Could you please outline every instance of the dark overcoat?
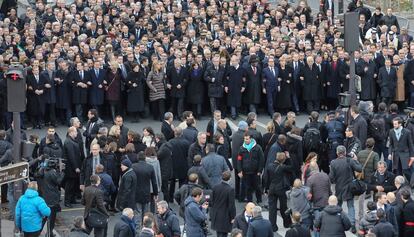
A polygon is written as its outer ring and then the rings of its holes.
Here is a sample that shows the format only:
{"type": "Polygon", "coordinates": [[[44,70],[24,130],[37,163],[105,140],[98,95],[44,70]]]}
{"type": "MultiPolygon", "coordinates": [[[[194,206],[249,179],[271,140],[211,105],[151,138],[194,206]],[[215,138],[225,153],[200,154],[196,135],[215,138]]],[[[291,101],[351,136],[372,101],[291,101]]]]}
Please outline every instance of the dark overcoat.
{"type": "Polygon", "coordinates": [[[62,70],[58,70],[57,72],[57,76],[56,77],[64,81],[60,83],[56,83],[56,108],[61,109],[70,109],[72,104],[71,95],[71,80],[69,76],[69,72],[66,72],[62,70]]]}
{"type": "Polygon", "coordinates": [[[242,87],[245,87],[244,70],[240,65],[239,65],[237,69],[233,66],[229,67],[225,82],[224,83],[225,87],[228,87],[227,100],[227,105],[230,106],[240,107],[241,106],[242,98],[242,93],[241,91],[242,87]]]}
{"type": "Polygon", "coordinates": [[[29,114],[33,115],[34,116],[39,115],[43,115],[45,111],[45,103],[46,99],[45,92],[45,87],[46,81],[44,77],[39,77],[39,81],[37,82],[34,75],[28,75],[27,78],[28,93],[27,94],[27,103],[28,101],[27,107],[29,114]],[[37,90],[43,90],[43,94],[39,95],[35,94],[36,89],[37,90]],[[31,90],[29,90],[29,87],[31,87],[31,90]]]}
{"type": "Polygon", "coordinates": [[[83,71],[83,78],[80,71],[76,70],[73,70],[71,74],[72,95],[72,103],[75,104],[87,104],[88,102],[88,88],[83,88],[77,85],[80,82],[87,84],[87,83],[90,79],[90,75],[87,71],[83,71]]]}
{"type": "Polygon", "coordinates": [[[361,87],[362,89],[360,95],[361,100],[372,101],[376,99],[377,90],[376,78],[374,78],[374,74],[376,74],[376,65],[374,61],[369,61],[371,62],[363,62],[362,64],[363,68],[363,72],[361,77],[361,87]]]}
{"type": "Polygon", "coordinates": [[[225,74],[225,70],[223,67],[219,66],[217,71],[214,66],[209,66],[206,70],[204,74],[204,79],[207,83],[208,89],[208,96],[210,97],[217,98],[221,98],[223,95],[223,83],[225,74]],[[214,81],[213,83],[213,79],[214,77],[214,81]]]}
{"type": "Polygon", "coordinates": [[[90,81],[92,84],[89,88],[89,104],[92,105],[102,105],[104,102],[104,91],[105,93],[103,81],[107,79],[106,78],[106,73],[104,69],[98,69],[99,73],[97,78],[97,76],[94,69],[89,70],[90,77],[90,81]],[[101,87],[103,88],[99,88],[99,85],[103,86],[101,87]]]}
{"type": "Polygon", "coordinates": [[[303,89],[303,100],[308,101],[320,100],[321,96],[321,81],[319,77],[319,73],[318,68],[314,64],[311,69],[307,64],[303,69],[301,73],[301,75],[304,79],[301,81],[303,89]]]}
{"type": "Polygon", "coordinates": [[[235,202],[235,194],[234,189],[228,183],[222,182],[214,187],[212,191],[212,197],[209,204],[211,208],[210,216],[211,220],[211,228],[219,232],[224,232],[229,233],[232,229],[232,225],[231,221],[235,218],[236,213],[235,202]]]}
{"type": "Polygon", "coordinates": [[[187,88],[187,99],[188,103],[193,104],[202,104],[203,102],[205,89],[204,88],[203,73],[202,68],[199,67],[198,69],[191,69],[189,72],[187,88]]]}
{"type": "Polygon", "coordinates": [[[142,71],[136,72],[132,71],[130,72],[129,72],[126,79],[127,97],[127,111],[130,112],[139,112],[144,111],[144,89],[145,77],[143,72],[142,71]]]}
{"type": "Polygon", "coordinates": [[[189,169],[187,160],[190,144],[187,140],[182,137],[178,137],[171,139],[169,142],[172,149],[172,162],[173,174],[173,178],[180,179],[186,179],[188,170],[189,169]]]}
{"type": "Polygon", "coordinates": [[[256,72],[254,72],[252,66],[248,66],[245,70],[246,86],[246,90],[243,96],[245,105],[246,104],[260,104],[262,91],[261,88],[261,80],[262,70],[258,65],[256,68],[256,72]]]}

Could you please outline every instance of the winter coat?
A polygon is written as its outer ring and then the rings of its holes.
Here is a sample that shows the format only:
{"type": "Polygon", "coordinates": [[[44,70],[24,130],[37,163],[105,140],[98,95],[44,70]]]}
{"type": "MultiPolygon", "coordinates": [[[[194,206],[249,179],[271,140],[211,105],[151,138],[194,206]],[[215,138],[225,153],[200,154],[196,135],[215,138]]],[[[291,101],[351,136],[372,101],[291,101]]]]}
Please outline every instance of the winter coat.
{"type": "Polygon", "coordinates": [[[240,130],[238,130],[233,134],[231,138],[232,156],[232,163],[235,169],[238,170],[237,163],[237,158],[241,147],[244,141],[244,131],[240,130]]]}
{"type": "Polygon", "coordinates": [[[66,166],[64,171],[67,178],[76,178],[80,176],[77,172],[76,174],[76,169],[81,169],[82,165],[80,145],[73,139],[69,136],[68,136],[65,141],[63,151],[63,157],[65,161],[66,166]]]}
{"type": "MultiPolygon", "coordinates": [[[[77,85],[78,83],[82,83],[87,84],[87,83],[90,79],[90,75],[87,71],[83,71],[83,79],[81,76],[81,71],[75,70],[73,70],[70,75],[71,75],[72,98],[72,103],[75,104],[83,104],[83,105],[88,103],[88,88],[83,88],[77,85]]],[[[48,75],[47,71],[45,71],[45,74],[48,75]]]]}
{"type": "Polygon", "coordinates": [[[171,67],[167,69],[167,76],[166,81],[167,79],[167,84],[170,84],[171,86],[170,92],[170,96],[174,98],[184,98],[185,96],[185,90],[188,79],[188,72],[186,68],[182,66],[178,69],[174,67],[171,67]],[[181,85],[181,88],[177,88],[178,85],[181,85]]]}
{"type": "Polygon", "coordinates": [[[42,229],[42,222],[44,217],[49,217],[51,213],[51,209],[47,205],[44,199],[40,197],[38,191],[31,189],[27,189],[24,194],[21,196],[16,205],[15,214],[15,223],[17,227],[21,230],[25,232],[36,232],[42,229]]]}
{"type": "Polygon", "coordinates": [[[28,114],[32,115],[33,116],[44,116],[45,108],[46,97],[45,93],[46,91],[45,84],[47,83],[46,79],[41,77],[38,75],[39,80],[37,82],[34,75],[33,76],[32,74],[27,76],[27,106],[28,114]],[[35,90],[39,90],[43,91],[43,93],[39,95],[35,94],[35,90]]]}
{"type": "MultiPolygon", "coordinates": [[[[402,208],[401,219],[401,223],[412,222],[410,223],[414,222],[414,201],[410,199],[410,200],[403,204],[402,208]]],[[[405,225],[403,229],[403,232],[401,233],[403,237],[409,237],[413,236],[414,232],[414,227],[405,225]]]]}
{"type": "Polygon", "coordinates": [[[129,72],[126,79],[127,95],[127,107],[126,107],[128,112],[140,112],[144,111],[144,94],[145,76],[142,71],[138,72],[130,71],[132,72],[129,72]]]}
{"type": "Polygon", "coordinates": [[[346,237],[345,232],[351,228],[351,223],[346,213],[342,209],[341,207],[337,206],[332,206],[330,205],[325,207],[318,217],[316,219],[314,224],[316,228],[320,230],[320,236],[339,237],[346,237]]]}
{"type": "Polygon", "coordinates": [[[255,74],[251,66],[249,65],[245,70],[246,86],[246,90],[244,94],[243,95],[243,100],[245,104],[260,104],[262,92],[261,87],[261,75],[262,70],[260,66],[256,66],[256,72],[255,74]]]}
{"type": "Polygon", "coordinates": [[[116,188],[114,182],[109,174],[105,172],[101,173],[99,173],[98,176],[99,176],[101,181],[99,187],[103,192],[104,194],[104,198],[105,202],[110,202],[111,200],[110,198],[112,194],[116,193],[116,188]]]}
{"type": "Polygon", "coordinates": [[[210,180],[211,187],[213,187],[221,182],[222,174],[223,172],[228,170],[229,169],[225,161],[225,158],[219,155],[218,155],[214,152],[210,152],[209,154],[202,159],[202,163],[201,164],[204,168],[210,180]]]}
{"type": "Polygon", "coordinates": [[[368,212],[364,214],[364,216],[360,222],[359,226],[358,235],[359,236],[365,236],[368,232],[370,230],[373,228],[377,221],[377,217],[375,209],[374,211],[368,211],[368,212]]]}
{"type": "Polygon", "coordinates": [[[129,221],[127,216],[121,215],[121,217],[119,221],[115,224],[114,229],[114,235],[112,236],[121,237],[135,237],[135,230],[132,230],[130,224],[128,223],[129,221]]]}
{"type": "Polygon", "coordinates": [[[136,175],[137,179],[137,184],[135,187],[136,194],[135,199],[136,203],[146,204],[150,202],[151,196],[151,187],[152,185],[153,194],[156,195],[158,194],[158,189],[155,172],[153,167],[145,162],[141,160],[131,166],[136,175]]]}
{"type": "Polygon", "coordinates": [[[187,156],[189,149],[190,145],[187,140],[186,140],[182,137],[176,137],[178,138],[174,138],[169,141],[171,149],[172,155],[171,157],[172,161],[173,177],[177,179],[185,179],[187,178],[188,166],[188,161],[187,156]]]}
{"type": "Polygon", "coordinates": [[[103,214],[109,219],[109,215],[105,207],[104,202],[103,192],[96,185],[92,185],[87,187],[86,187],[83,193],[81,204],[85,206],[84,213],[84,218],[87,219],[92,209],[96,209],[97,210],[103,214]]]}
{"type": "Polygon", "coordinates": [[[172,170],[173,172],[172,163],[173,163],[172,158],[172,153],[170,143],[163,141],[159,148],[157,152],[157,156],[160,164],[161,178],[163,180],[168,180],[173,177],[172,176],[172,170]]]}
{"type": "MultiPolygon", "coordinates": [[[[158,157],[146,157],[146,163],[151,165],[154,169],[156,180],[156,184],[158,188],[157,192],[160,192],[161,188],[161,177],[160,164],[157,158],[158,157]]],[[[152,186],[152,183],[150,187],[151,193],[154,193],[152,186]]]]}
{"type": "Polygon", "coordinates": [[[135,188],[137,185],[137,179],[136,175],[132,169],[129,169],[125,171],[125,173],[121,176],[116,203],[116,207],[120,209],[121,210],[128,207],[133,209],[136,208],[136,204],[135,200],[136,192],[135,188]]]}
{"type": "Polygon", "coordinates": [[[286,145],[285,145],[288,151],[290,156],[290,160],[292,164],[294,169],[294,173],[297,178],[301,177],[301,166],[303,162],[303,148],[302,137],[292,133],[288,132],[287,135],[286,145]]]}
{"type": "Polygon", "coordinates": [[[229,233],[232,229],[231,221],[235,218],[236,213],[235,200],[235,195],[234,188],[229,185],[227,182],[222,182],[216,185],[215,185],[212,191],[212,197],[209,204],[210,208],[211,228],[219,232],[224,232],[229,233]]]}
{"type": "Polygon", "coordinates": [[[162,233],[164,237],[174,237],[181,236],[181,233],[179,219],[173,211],[174,210],[168,209],[165,213],[161,215],[159,214],[158,213],[157,218],[158,231],[161,235],[162,233]]]}
{"type": "Polygon", "coordinates": [[[92,68],[89,72],[90,77],[90,81],[92,84],[89,88],[88,97],[89,95],[89,104],[92,105],[102,105],[104,102],[104,96],[105,92],[104,87],[104,83],[103,83],[106,79],[106,71],[103,69],[98,69],[99,73],[97,78],[97,76],[95,72],[95,68],[92,68]],[[102,85],[102,88],[98,87],[102,85]]]}
{"type": "Polygon", "coordinates": [[[361,63],[362,69],[363,67],[361,78],[361,85],[362,91],[361,89],[360,96],[361,100],[368,101],[376,100],[377,92],[376,78],[374,78],[374,74],[376,74],[376,69],[377,71],[376,65],[374,61],[370,61],[369,63],[365,61],[361,63]]]}
{"type": "Polygon", "coordinates": [[[189,196],[185,201],[185,210],[186,230],[186,234],[187,236],[196,237],[204,237],[206,236],[202,228],[202,224],[203,226],[207,220],[207,217],[206,210],[201,208],[199,204],[195,201],[193,197],[189,196]]]}
{"type": "Polygon", "coordinates": [[[388,74],[385,66],[379,69],[378,76],[378,82],[380,89],[380,96],[384,98],[389,98],[394,99],[395,95],[395,91],[397,80],[397,74],[395,68],[390,67],[390,74],[388,74]]]}
{"type": "MultiPolygon", "coordinates": [[[[362,179],[366,182],[370,182],[368,181],[371,180],[371,176],[375,173],[377,166],[378,161],[380,160],[379,155],[375,152],[373,150],[369,160],[366,165],[363,171],[364,173],[364,179],[362,179]]],[[[371,152],[371,150],[370,149],[367,149],[360,151],[357,155],[359,163],[363,166],[367,160],[369,155],[371,152]]]]}
{"type": "Polygon", "coordinates": [[[244,211],[238,215],[234,218],[234,221],[232,227],[233,229],[237,229],[235,228],[242,230],[243,234],[243,236],[246,236],[248,229],[249,224],[246,219],[245,215],[245,211],[244,211]]]}
{"type": "Polygon", "coordinates": [[[48,70],[45,70],[40,73],[40,80],[44,80],[46,84],[50,84],[50,88],[45,88],[44,95],[45,93],[45,103],[50,104],[55,104],[56,102],[56,88],[54,78],[55,80],[56,71],[52,71],[50,77],[48,70]]]}
{"type": "Polygon", "coordinates": [[[41,169],[40,169],[36,176],[39,183],[39,192],[49,207],[53,207],[59,205],[60,201],[61,194],[60,191],[61,184],[64,177],[62,173],[55,170],[56,169],[43,168],[41,169]]]}
{"type": "Polygon", "coordinates": [[[56,84],[56,108],[61,109],[70,109],[72,105],[72,101],[71,96],[72,92],[71,91],[71,80],[69,76],[69,72],[65,72],[62,70],[58,70],[56,74],[58,75],[56,77],[64,81],[59,84],[56,84]]]}
{"type": "Polygon", "coordinates": [[[184,218],[185,212],[185,202],[188,197],[191,196],[191,192],[193,188],[197,187],[202,189],[203,187],[198,184],[189,182],[190,183],[182,185],[179,189],[175,191],[174,196],[174,200],[177,202],[180,207],[179,211],[179,215],[184,218]]]}
{"type": "Polygon", "coordinates": [[[238,170],[243,172],[245,174],[257,174],[258,172],[262,173],[263,172],[264,164],[264,157],[263,152],[260,146],[253,140],[255,139],[251,139],[251,142],[254,142],[253,146],[250,151],[245,148],[244,145],[240,148],[239,154],[237,158],[237,164],[238,170]]]}
{"type": "Polygon", "coordinates": [[[367,122],[364,117],[361,116],[363,115],[358,115],[356,118],[351,120],[351,126],[352,124],[354,126],[353,131],[353,135],[358,138],[361,143],[363,149],[365,147],[365,143],[367,138],[368,127],[367,122]]]}
{"type": "Polygon", "coordinates": [[[298,224],[293,224],[289,230],[286,233],[285,237],[311,237],[309,229],[305,229],[302,225],[298,224]]]}
{"type": "Polygon", "coordinates": [[[210,179],[204,167],[200,164],[201,165],[195,165],[190,168],[187,173],[189,175],[193,173],[196,173],[198,176],[198,184],[204,188],[205,189],[210,189],[212,188],[212,184],[210,179]]]}
{"type": "Polygon", "coordinates": [[[183,130],[183,134],[182,136],[191,144],[192,144],[197,141],[198,131],[196,127],[191,126],[184,129],[183,130]]]}
{"type": "Polygon", "coordinates": [[[197,140],[196,142],[192,143],[189,148],[188,151],[188,158],[187,156],[188,167],[192,166],[195,154],[196,155],[201,155],[199,156],[204,157],[206,155],[205,150],[206,147],[205,146],[201,147],[197,140]]]}
{"type": "Polygon", "coordinates": [[[280,91],[277,93],[276,98],[276,107],[279,109],[290,109],[292,105],[291,102],[291,96],[293,92],[294,88],[293,77],[292,78],[293,70],[293,69],[287,66],[283,69],[280,66],[278,70],[279,72],[279,77],[282,81],[279,81],[280,91]]]}
{"type": "Polygon", "coordinates": [[[345,201],[349,200],[353,198],[353,196],[349,189],[349,186],[353,178],[353,173],[351,173],[355,171],[360,172],[362,171],[362,165],[358,161],[348,158],[342,157],[344,158],[337,158],[331,162],[331,164],[329,176],[332,183],[336,184],[335,195],[337,196],[338,200],[345,201]]]}
{"type": "Polygon", "coordinates": [[[174,138],[174,132],[171,126],[168,122],[164,120],[162,123],[161,127],[161,131],[167,141],[172,140],[170,139],[174,138]]]}
{"type": "Polygon", "coordinates": [[[152,102],[160,99],[164,99],[166,98],[165,87],[165,73],[163,72],[155,73],[157,72],[150,71],[148,75],[146,83],[150,90],[149,93],[149,100],[152,102]]]}
{"type": "Polygon", "coordinates": [[[55,142],[47,144],[43,150],[43,154],[47,155],[52,158],[62,158],[63,156],[62,147],[58,144],[55,142]]]}
{"type": "Polygon", "coordinates": [[[208,67],[204,74],[204,79],[207,83],[208,87],[208,96],[214,98],[221,98],[223,95],[224,87],[223,85],[225,73],[225,68],[219,66],[217,71],[214,67],[215,66],[211,66],[209,67],[208,67]],[[213,80],[214,77],[214,82],[213,80]]]}
{"type": "Polygon", "coordinates": [[[269,220],[265,219],[261,216],[258,216],[253,218],[248,228],[248,230],[246,236],[247,237],[272,237],[274,236],[271,224],[269,220]]]}
{"type": "Polygon", "coordinates": [[[394,185],[394,183],[395,175],[392,173],[388,171],[385,171],[383,179],[380,179],[380,175],[378,171],[375,171],[371,177],[371,178],[367,184],[368,188],[368,190],[372,190],[375,194],[377,192],[376,187],[377,186],[381,186],[384,188],[384,192],[387,193],[395,190],[396,188],[394,185]],[[379,181],[382,180],[382,182],[379,181]]]}
{"type": "Polygon", "coordinates": [[[374,233],[376,237],[397,237],[398,235],[395,231],[391,223],[387,222],[386,220],[382,219],[373,227],[372,232],[373,233],[374,233]]]}
{"type": "Polygon", "coordinates": [[[303,95],[303,100],[307,101],[311,101],[320,100],[321,94],[321,89],[322,85],[319,77],[318,68],[314,65],[313,65],[311,70],[306,64],[306,66],[302,68],[301,75],[305,79],[301,80],[301,84],[303,88],[303,92],[302,97],[303,95]]]}
{"type": "Polygon", "coordinates": [[[316,172],[311,174],[311,175],[308,179],[306,185],[310,188],[309,192],[312,196],[311,200],[313,205],[313,208],[322,208],[328,205],[328,199],[332,192],[331,191],[331,185],[329,177],[326,173],[322,172],[316,172]]]}
{"type": "Polygon", "coordinates": [[[290,165],[280,164],[277,162],[273,162],[267,166],[264,175],[265,190],[268,190],[269,194],[273,195],[280,194],[285,194],[285,192],[289,189],[290,185],[289,181],[285,177],[288,176],[292,170],[292,166],[290,165]]]}
{"type": "Polygon", "coordinates": [[[288,201],[289,205],[288,205],[292,210],[294,212],[299,212],[301,215],[302,220],[306,219],[311,217],[311,207],[309,202],[307,196],[309,193],[309,188],[305,186],[300,187],[302,188],[293,188],[290,190],[286,192],[286,194],[288,201]]]}
{"type": "Polygon", "coordinates": [[[204,91],[205,91],[204,87],[203,74],[202,68],[198,68],[197,70],[195,69],[191,69],[189,73],[188,81],[187,86],[187,100],[189,104],[202,104],[205,96],[204,95],[204,91]]]}
{"type": "Polygon", "coordinates": [[[229,106],[240,107],[242,103],[242,94],[241,89],[245,87],[245,83],[243,79],[245,77],[245,73],[243,68],[239,65],[237,69],[233,66],[230,67],[227,73],[226,79],[224,81],[224,86],[228,88],[227,99],[227,105],[229,106]]]}

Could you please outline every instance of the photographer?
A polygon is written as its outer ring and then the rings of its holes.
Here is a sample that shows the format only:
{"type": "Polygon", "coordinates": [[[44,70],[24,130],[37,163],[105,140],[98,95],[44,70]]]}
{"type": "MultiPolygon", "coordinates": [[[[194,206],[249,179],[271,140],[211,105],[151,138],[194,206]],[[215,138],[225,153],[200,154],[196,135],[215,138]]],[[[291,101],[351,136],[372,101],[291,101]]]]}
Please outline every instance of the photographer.
{"type": "Polygon", "coordinates": [[[208,202],[205,202],[200,206],[201,201],[203,196],[203,192],[201,188],[196,187],[191,191],[191,195],[185,201],[185,209],[186,231],[186,235],[194,237],[206,237],[206,230],[207,214],[208,202]]]}
{"type": "Polygon", "coordinates": [[[53,231],[55,223],[56,215],[61,209],[59,202],[60,202],[60,186],[64,176],[60,170],[59,163],[57,159],[49,158],[46,154],[41,157],[45,160],[41,165],[41,167],[35,175],[38,181],[39,188],[40,192],[40,195],[44,198],[46,203],[51,210],[51,213],[49,219],[49,224],[48,230],[51,236],[53,237],[53,231]]]}

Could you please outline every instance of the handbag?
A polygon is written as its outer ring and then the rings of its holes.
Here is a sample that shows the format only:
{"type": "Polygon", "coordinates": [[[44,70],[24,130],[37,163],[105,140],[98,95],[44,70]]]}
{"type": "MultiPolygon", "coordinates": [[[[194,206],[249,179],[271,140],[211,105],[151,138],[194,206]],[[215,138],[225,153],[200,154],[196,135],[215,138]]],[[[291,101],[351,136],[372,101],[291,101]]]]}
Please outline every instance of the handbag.
{"type": "Polygon", "coordinates": [[[364,180],[365,176],[364,174],[364,170],[367,164],[371,158],[371,157],[373,153],[373,151],[371,151],[368,156],[367,159],[364,164],[362,168],[362,171],[360,172],[355,172],[355,177],[360,180],[364,180]]]}
{"type": "Polygon", "coordinates": [[[86,219],[86,223],[88,227],[97,228],[103,228],[107,225],[108,221],[108,216],[105,214],[101,212],[96,208],[92,208],[89,213],[86,219]]]}
{"type": "MultiPolygon", "coordinates": [[[[363,181],[358,179],[355,177],[355,173],[353,172],[351,167],[349,166],[350,169],[353,176],[353,178],[350,184],[349,185],[349,190],[354,196],[358,196],[364,193],[367,189],[367,185],[363,181]]],[[[347,163],[350,164],[350,158],[347,158],[347,163]]]]}

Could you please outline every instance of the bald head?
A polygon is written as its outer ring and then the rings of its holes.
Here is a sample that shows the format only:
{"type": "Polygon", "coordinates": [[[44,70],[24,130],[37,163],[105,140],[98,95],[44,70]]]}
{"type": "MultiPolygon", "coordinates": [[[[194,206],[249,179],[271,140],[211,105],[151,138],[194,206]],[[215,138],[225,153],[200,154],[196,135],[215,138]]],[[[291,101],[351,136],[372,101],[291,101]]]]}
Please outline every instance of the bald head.
{"type": "Polygon", "coordinates": [[[252,215],[253,208],[255,207],[255,204],[251,202],[247,203],[245,207],[245,211],[248,215],[252,215]]]}
{"type": "Polygon", "coordinates": [[[338,205],[338,201],[336,196],[335,195],[331,195],[328,200],[328,204],[332,206],[334,206],[338,205]]]}

